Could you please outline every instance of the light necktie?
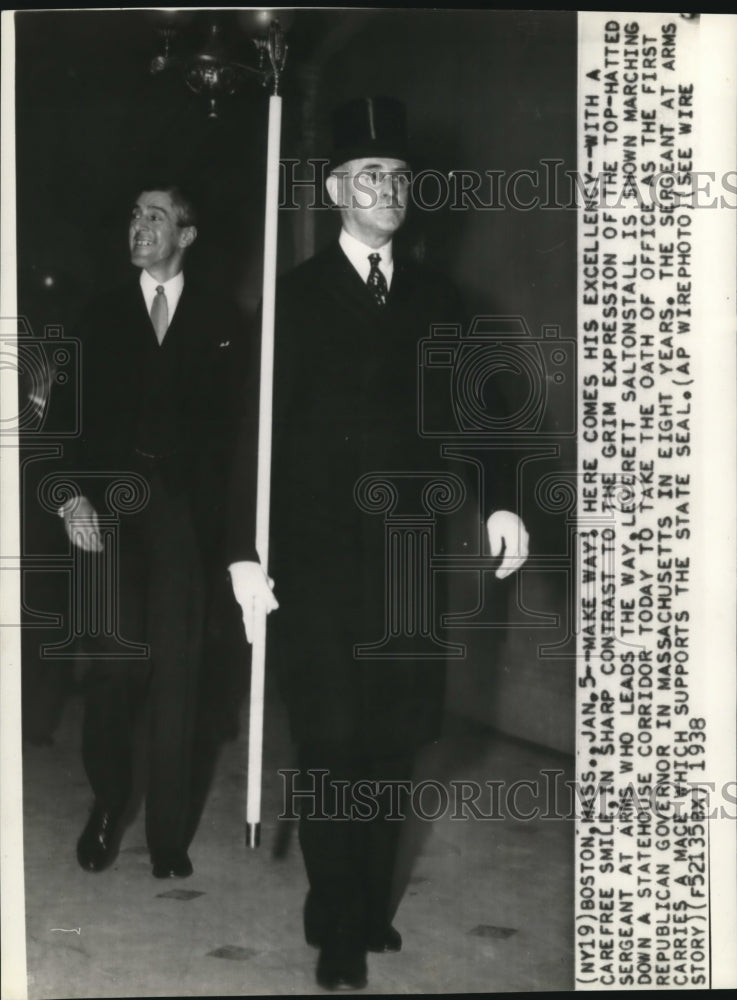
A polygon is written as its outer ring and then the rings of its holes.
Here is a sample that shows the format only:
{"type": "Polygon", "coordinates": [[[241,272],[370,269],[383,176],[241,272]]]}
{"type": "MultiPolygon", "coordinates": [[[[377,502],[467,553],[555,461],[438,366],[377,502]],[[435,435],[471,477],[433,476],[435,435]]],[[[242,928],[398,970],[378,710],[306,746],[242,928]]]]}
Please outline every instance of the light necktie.
{"type": "Polygon", "coordinates": [[[387,301],[388,293],[388,288],[386,279],[379,266],[382,257],[377,253],[372,253],[367,256],[371,266],[367,282],[370,289],[377,304],[381,306],[385,306],[387,301]]]}
{"type": "Polygon", "coordinates": [[[168,305],[164,289],[162,285],[156,286],[156,293],[152,305],[150,315],[151,319],[159,344],[161,344],[167,331],[169,322],[168,313],[168,305]]]}

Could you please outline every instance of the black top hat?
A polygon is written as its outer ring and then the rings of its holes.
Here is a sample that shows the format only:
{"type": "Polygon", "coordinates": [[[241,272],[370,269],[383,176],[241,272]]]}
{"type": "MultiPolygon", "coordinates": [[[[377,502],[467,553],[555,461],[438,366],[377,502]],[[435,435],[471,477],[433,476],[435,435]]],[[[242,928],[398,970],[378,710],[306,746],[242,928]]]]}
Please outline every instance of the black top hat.
{"type": "Polygon", "coordinates": [[[332,168],[353,159],[375,156],[403,160],[408,160],[407,120],[405,106],[397,99],[386,97],[367,97],[352,100],[338,107],[333,113],[332,122],[333,146],[330,163],[332,168]]]}

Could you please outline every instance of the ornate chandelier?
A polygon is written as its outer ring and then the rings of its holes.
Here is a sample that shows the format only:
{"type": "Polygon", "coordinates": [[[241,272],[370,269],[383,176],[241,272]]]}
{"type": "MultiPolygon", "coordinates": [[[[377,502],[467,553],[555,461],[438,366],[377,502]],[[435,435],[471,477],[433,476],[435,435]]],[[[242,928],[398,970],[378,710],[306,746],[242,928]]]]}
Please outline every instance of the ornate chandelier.
{"type": "Polygon", "coordinates": [[[158,29],[159,51],[150,64],[151,75],[158,75],[168,71],[178,71],[192,92],[207,98],[209,118],[218,118],[219,100],[238,92],[248,80],[256,80],[277,95],[288,49],[280,20],[291,21],[291,11],[241,11],[235,21],[222,11],[206,15],[205,43],[193,46],[181,29],[192,12],[160,11],[161,22],[158,29]],[[248,40],[253,47],[254,57],[253,63],[240,58],[240,50],[248,40]]]}

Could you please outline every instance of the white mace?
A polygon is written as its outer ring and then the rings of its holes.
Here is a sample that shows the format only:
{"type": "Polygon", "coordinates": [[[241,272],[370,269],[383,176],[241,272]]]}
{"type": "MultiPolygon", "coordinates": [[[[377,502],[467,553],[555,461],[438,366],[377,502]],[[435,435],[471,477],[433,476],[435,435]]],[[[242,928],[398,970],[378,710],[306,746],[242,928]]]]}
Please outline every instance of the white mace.
{"type": "MultiPolygon", "coordinates": [[[[270,494],[272,439],[274,337],[281,116],[282,99],[278,94],[279,76],[284,64],[286,50],[279,27],[277,22],[271,24],[268,41],[264,43],[272,65],[274,90],[269,102],[266,181],[259,410],[256,522],[256,547],[264,573],[268,574],[270,494]]],[[[249,724],[246,824],[246,845],[251,848],[259,846],[260,836],[266,636],[266,613],[256,614],[252,651],[249,724]]]]}

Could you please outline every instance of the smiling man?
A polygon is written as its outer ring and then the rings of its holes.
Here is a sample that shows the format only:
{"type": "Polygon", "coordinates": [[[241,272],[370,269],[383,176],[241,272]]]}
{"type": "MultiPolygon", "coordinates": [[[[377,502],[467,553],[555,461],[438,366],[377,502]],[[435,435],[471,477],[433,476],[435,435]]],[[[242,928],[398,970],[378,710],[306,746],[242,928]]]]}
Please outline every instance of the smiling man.
{"type": "Polygon", "coordinates": [[[176,191],[143,191],[139,196],[133,209],[129,229],[129,242],[132,264],[143,269],[148,276],[162,282],[167,282],[181,273],[185,250],[193,243],[197,233],[191,208],[186,200],[176,191]]]}
{"type": "Polygon", "coordinates": [[[95,797],[91,814],[77,845],[78,862],[86,871],[97,872],[109,867],[116,855],[132,786],[133,729],[140,707],[148,700],[146,832],[155,877],[187,877],[193,869],[188,855],[194,718],[203,648],[204,616],[216,580],[226,577],[220,533],[236,411],[235,370],[242,366],[243,325],[233,305],[184,281],[183,262],[197,235],[193,202],[180,187],[165,184],[147,187],[136,198],[127,230],[131,262],[140,272],[133,281],[94,300],[80,324],[82,433],[63,461],[78,492],[59,511],[71,542],[83,552],[76,592],[97,593],[94,611],[106,624],[100,629],[86,616],[87,605],[74,609],[83,624],[81,651],[90,662],[85,682],[82,760],[95,797]]]}
{"type": "MultiPolygon", "coordinates": [[[[438,446],[418,434],[418,346],[433,324],[459,323],[462,317],[457,295],[446,279],[395,253],[394,237],[406,220],[409,195],[409,163],[404,106],[391,98],[360,98],[337,109],[333,123],[334,145],[327,191],[343,223],[338,240],[282,278],[277,289],[271,539],[270,562],[280,606],[270,625],[270,661],[277,669],[298,751],[301,785],[300,840],[310,887],[304,910],[306,939],[318,947],[317,982],[328,989],[361,988],[367,983],[366,952],[400,951],[403,939],[392,925],[392,884],[400,825],[392,815],[392,794],[411,778],[414,752],[439,736],[443,704],[444,663],[424,655],[423,635],[401,655],[364,656],[358,650],[383,634],[387,615],[402,615],[390,602],[385,566],[384,524],[367,507],[391,499],[393,475],[406,482],[441,465],[438,446]],[[360,483],[372,473],[387,481],[367,503],[360,500],[360,483]],[[385,792],[367,805],[361,796],[377,781],[385,792]]],[[[263,583],[254,548],[253,484],[254,445],[247,433],[241,437],[231,509],[229,550],[234,591],[248,624],[262,599],[263,583]]],[[[505,553],[496,575],[512,574],[527,558],[527,534],[517,515],[502,509],[485,512],[492,554],[505,553]]],[[[418,589],[433,582],[416,580],[418,589]]]]}

